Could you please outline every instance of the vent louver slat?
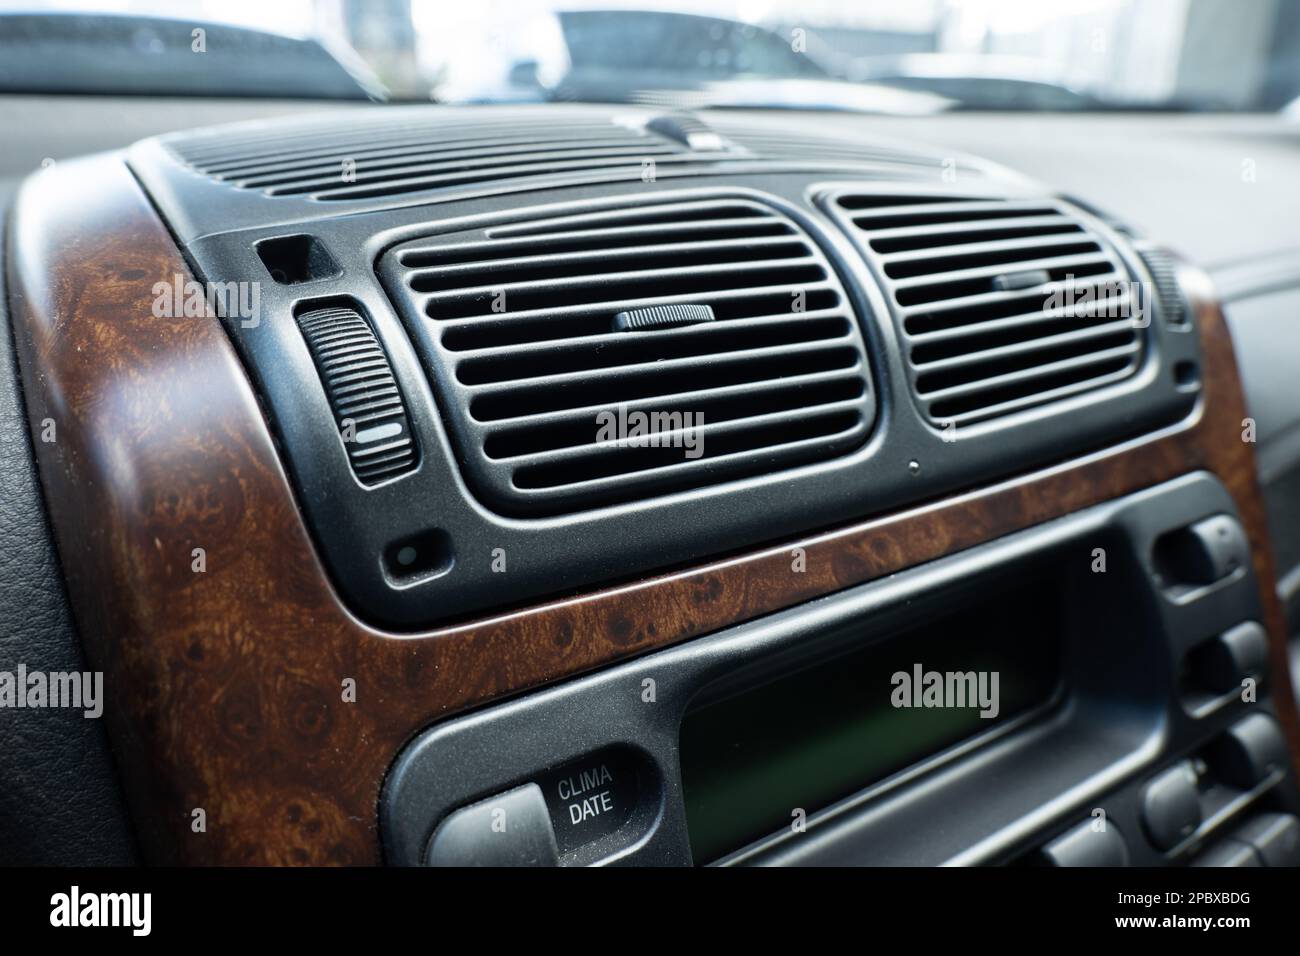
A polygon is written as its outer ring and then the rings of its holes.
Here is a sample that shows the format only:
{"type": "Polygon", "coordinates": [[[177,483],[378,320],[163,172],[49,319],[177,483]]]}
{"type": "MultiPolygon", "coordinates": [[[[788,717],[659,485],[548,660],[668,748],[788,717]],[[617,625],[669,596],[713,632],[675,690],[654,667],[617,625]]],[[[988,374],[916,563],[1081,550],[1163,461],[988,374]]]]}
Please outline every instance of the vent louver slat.
{"type": "Polygon", "coordinates": [[[344,307],[323,307],[301,313],[297,320],[324,386],[354,473],[363,484],[372,485],[411,471],[416,465],[416,453],[405,408],[390,363],[370,325],[356,310],[344,307]]]}
{"type": "Polygon", "coordinates": [[[790,219],[758,201],[722,198],[583,212],[404,244],[385,256],[380,273],[412,324],[444,400],[461,459],[475,488],[499,509],[526,514],[563,513],[777,471],[841,456],[864,442],[875,410],[862,339],[849,299],[817,243],[790,219]],[[655,436],[620,431],[602,436],[601,425],[624,426],[643,413],[655,436]],[[628,316],[667,316],[662,325],[628,324],[628,316]]]}
{"type": "MultiPolygon", "coordinates": [[[[571,157],[576,153],[593,158],[658,156],[670,153],[670,149],[632,140],[619,143],[577,140],[553,142],[544,141],[513,145],[493,140],[480,146],[438,149],[409,149],[392,156],[348,156],[357,165],[352,183],[382,183],[418,176],[450,175],[459,172],[469,175],[474,172],[502,167],[515,167],[571,157]]],[[[340,161],[325,159],[299,164],[284,164],[237,169],[220,176],[246,188],[263,188],[269,195],[288,195],[323,192],[340,183],[340,161]]]]}
{"type": "Polygon", "coordinates": [[[578,146],[607,147],[637,141],[638,137],[630,133],[622,139],[594,132],[590,128],[550,129],[546,135],[493,132],[486,130],[446,130],[443,137],[432,141],[428,135],[408,135],[371,142],[361,146],[353,140],[345,139],[322,143],[318,142],[308,147],[253,154],[203,164],[205,171],[217,178],[253,185],[252,178],[279,173],[295,173],[321,167],[336,169],[340,156],[359,161],[367,161],[366,168],[380,168],[386,165],[400,165],[420,156],[451,160],[485,154],[531,152],[545,147],[565,144],[578,146]]]}
{"type": "Polygon", "coordinates": [[[1050,403],[1119,382],[1135,375],[1144,358],[1146,342],[1141,300],[1130,274],[1110,242],[1065,205],[1055,200],[992,199],[954,195],[853,194],[835,196],[833,209],[877,267],[899,318],[914,395],[932,422],[942,427],[983,421],[1050,403]]]}

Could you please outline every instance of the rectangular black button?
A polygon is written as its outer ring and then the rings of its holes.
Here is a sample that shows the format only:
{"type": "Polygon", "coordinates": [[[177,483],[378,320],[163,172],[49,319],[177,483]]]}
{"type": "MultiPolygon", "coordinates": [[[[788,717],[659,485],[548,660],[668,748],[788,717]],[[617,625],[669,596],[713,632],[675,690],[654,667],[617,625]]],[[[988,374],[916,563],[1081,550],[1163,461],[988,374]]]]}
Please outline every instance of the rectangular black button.
{"type": "Polygon", "coordinates": [[[617,831],[630,817],[638,799],[639,789],[636,767],[625,753],[614,750],[600,752],[547,773],[540,781],[554,831],[561,853],[565,853],[617,831]]]}
{"type": "Polygon", "coordinates": [[[1267,867],[1300,867],[1300,820],[1294,814],[1268,813],[1251,819],[1234,833],[1233,837],[1249,844],[1256,850],[1267,867]]]}
{"type": "Polygon", "coordinates": [[[479,866],[488,867],[519,866],[532,867],[557,865],[559,854],[545,803],[538,785],[530,783],[459,810],[447,817],[435,831],[425,855],[425,864],[432,866],[479,866]]]}
{"type": "Polygon", "coordinates": [[[1127,866],[1129,858],[1128,849],[1123,837],[1114,825],[1091,819],[1079,824],[1054,840],[1043,848],[1042,853],[1045,862],[1055,866],[1070,867],[1110,867],[1127,866]]]}

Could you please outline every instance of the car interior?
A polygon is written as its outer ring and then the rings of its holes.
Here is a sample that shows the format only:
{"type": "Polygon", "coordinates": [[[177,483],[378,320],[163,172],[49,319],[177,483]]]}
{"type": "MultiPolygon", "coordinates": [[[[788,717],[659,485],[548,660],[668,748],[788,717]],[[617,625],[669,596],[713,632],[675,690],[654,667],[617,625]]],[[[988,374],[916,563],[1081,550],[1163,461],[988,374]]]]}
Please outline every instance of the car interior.
{"type": "Polygon", "coordinates": [[[1300,5],[1290,0],[1087,0],[985,3],[506,2],[470,5],[314,0],[269,4],[55,2],[0,4],[0,529],[0,864],[42,866],[1278,868],[1300,866],[1300,110],[1300,5]]]}

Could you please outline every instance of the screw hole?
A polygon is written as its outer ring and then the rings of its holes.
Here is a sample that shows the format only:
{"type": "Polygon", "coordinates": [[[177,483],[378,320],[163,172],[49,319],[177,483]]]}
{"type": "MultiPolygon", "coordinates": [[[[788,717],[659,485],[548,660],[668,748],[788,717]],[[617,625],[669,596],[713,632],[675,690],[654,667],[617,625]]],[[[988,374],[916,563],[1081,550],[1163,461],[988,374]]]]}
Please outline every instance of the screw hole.
{"type": "Polygon", "coordinates": [[[1173,374],[1176,387],[1182,391],[1196,391],[1200,386],[1200,376],[1198,364],[1191,361],[1180,361],[1174,365],[1173,374]]]}

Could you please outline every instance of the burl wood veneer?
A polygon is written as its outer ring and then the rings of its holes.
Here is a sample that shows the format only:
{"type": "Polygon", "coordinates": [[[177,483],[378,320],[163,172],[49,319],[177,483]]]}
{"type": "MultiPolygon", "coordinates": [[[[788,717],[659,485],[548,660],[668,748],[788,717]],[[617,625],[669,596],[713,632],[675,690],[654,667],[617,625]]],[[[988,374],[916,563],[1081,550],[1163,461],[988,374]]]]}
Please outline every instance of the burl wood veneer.
{"type": "Polygon", "coordinates": [[[455,712],[823,595],[1204,467],[1229,486],[1251,538],[1272,645],[1272,683],[1295,760],[1300,758],[1283,631],[1251,446],[1241,441],[1244,406],[1228,329],[1200,273],[1187,270],[1204,347],[1204,403],[1187,421],[1143,439],[1006,482],[767,549],[571,599],[415,635],[384,634],[355,619],[339,601],[313,548],[248,378],[216,318],[156,318],[152,311],[155,283],[190,275],[176,245],[119,157],[102,157],[54,166],[27,181],[14,214],[9,270],[12,311],[33,434],[53,419],[58,441],[34,444],[79,627],[92,665],[106,672],[110,734],[147,859],[167,864],[381,863],[376,804],[385,771],[401,746],[417,731],[455,712]],[[806,548],[807,572],[791,574],[790,548],[806,548]],[[206,549],[206,572],[192,570],[194,548],[206,549]],[[344,680],[356,680],[356,703],[343,701],[344,680]],[[192,828],[196,807],[206,811],[206,832],[192,828]]]}

